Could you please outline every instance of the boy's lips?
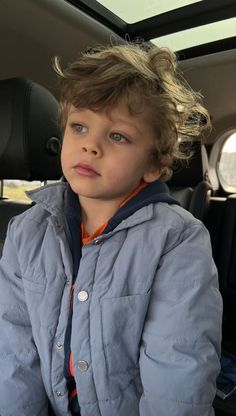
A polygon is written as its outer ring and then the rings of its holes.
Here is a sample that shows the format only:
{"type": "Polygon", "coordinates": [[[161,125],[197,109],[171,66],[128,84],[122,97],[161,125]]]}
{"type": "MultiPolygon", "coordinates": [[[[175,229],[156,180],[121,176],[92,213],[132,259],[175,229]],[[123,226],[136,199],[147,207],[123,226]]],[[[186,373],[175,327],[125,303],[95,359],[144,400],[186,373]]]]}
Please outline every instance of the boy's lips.
{"type": "Polygon", "coordinates": [[[78,163],[74,168],[77,173],[84,176],[91,176],[89,177],[96,176],[100,176],[100,174],[93,168],[90,165],[82,163],[78,163]]]}

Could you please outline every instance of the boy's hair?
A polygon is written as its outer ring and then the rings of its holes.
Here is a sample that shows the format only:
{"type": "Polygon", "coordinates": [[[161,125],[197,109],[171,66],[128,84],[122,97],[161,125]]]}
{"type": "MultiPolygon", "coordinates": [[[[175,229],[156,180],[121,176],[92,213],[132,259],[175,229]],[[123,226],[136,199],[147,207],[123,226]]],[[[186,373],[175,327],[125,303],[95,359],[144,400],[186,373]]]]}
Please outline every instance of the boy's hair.
{"type": "Polygon", "coordinates": [[[181,143],[198,136],[211,125],[208,112],[201,104],[201,95],[192,90],[177,70],[177,60],[175,54],[168,49],[155,46],[151,47],[146,47],[134,44],[127,44],[118,46],[100,47],[96,49],[91,49],[82,54],[80,58],[66,69],[62,71],[58,58],[55,58],[54,68],[59,76],[61,89],[60,116],[60,122],[63,133],[64,132],[71,103],[75,108],[85,108],[95,111],[109,111],[122,100],[126,104],[131,116],[144,112],[146,121],[152,127],[156,141],[151,162],[160,167],[162,172],[161,179],[165,180],[169,178],[172,172],[170,168],[175,159],[183,159],[187,157],[180,151],[181,143]]]}

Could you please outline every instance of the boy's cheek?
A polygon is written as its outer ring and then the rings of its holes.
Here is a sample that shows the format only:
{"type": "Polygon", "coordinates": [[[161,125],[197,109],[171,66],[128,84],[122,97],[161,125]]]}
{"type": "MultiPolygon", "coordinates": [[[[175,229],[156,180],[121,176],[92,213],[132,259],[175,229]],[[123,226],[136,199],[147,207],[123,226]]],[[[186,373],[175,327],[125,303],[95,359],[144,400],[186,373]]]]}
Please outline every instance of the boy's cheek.
{"type": "Polygon", "coordinates": [[[68,158],[66,149],[62,143],[61,158],[61,165],[63,173],[65,174],[65,170],[67,165],[69,161],[69,158],[68,158]]]}
{"type": "Polygon", "coordinates": [[[65,134],[63,138],[61,152],[61,158],[63,158],[67,157],[68,152],[72,149],[72,148],[70,144],[69,137],[65,134]]]}

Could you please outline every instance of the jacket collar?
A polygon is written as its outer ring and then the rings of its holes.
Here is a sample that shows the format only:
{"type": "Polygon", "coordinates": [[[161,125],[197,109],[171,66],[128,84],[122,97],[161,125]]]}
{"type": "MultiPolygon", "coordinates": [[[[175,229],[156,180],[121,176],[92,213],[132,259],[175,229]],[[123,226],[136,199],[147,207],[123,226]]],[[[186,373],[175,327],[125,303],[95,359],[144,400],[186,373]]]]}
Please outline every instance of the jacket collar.
{"type": "MultiPolygon", "coordinates": [[[[108,234],[116,228],[116,230],[131,227],[142,222],[144,222],[152,218],[153,214],[153,203],[160,202],[166,202],[170,204],[180,204],[170,196],[168,188],[166,184],[160,181],[155,181],[143,189],[133,198],[127,202],[124,206],[120,208],[110,220],[103,234],[108,234]]],[[[80,206],[78,197],[71,189],[67,182],[59,182],[61,183],[51,184],[26,193],[35,203],[42,205],[41,206],[53,215],[57,215],[76,218],[77,221],[80,221],[80,206]]]]}
{"type": "MultiPolygon", "coordinates": [[[[32,201],[37,204],[43,207],[43,209],[47,211],[53,215],[65,216],[69,217],[80,215],[80,207],[78,198],[73,197],[74,194],[69,187],[68,183],[63,182],[63,183],[50,184],[32,191],[28,191],[27,194],[32,201]]],[[[109,226],[108,232],[115,228],[115,226],[119,224],[118,230],[119,229],[127,228],[127,226],[132,226],[150,219],[152,216],[152,209],[150,205],[147,210],[142,211],[142,213],[136,211],[135,214],[128,218],[124,221],[120,218],[115,218],[115,222],[114,222],[112,227],[109,226]]]]}
{"type": "Polygon", "coordinates": [[[64,215],[65,206],[66,202],[66,198],[67,190],[69,186],[67,182],[60,182],[58,183],[50,184],[26,193],[31,200],[35,203],[41,205],[45,210],[49,212],[53,215],[64,215]]]}
{"type": "Polygon", "coordinates": [[[104,233],[110,232],[120,224],[125,222],[127,228],[128,223],[131,226],[136,225],[136,224],[147,220],[151,218],[153,210],[151,207],[153,207],[153,203],[161,202],[165,202],[171,204],[180,204],[170,196],[168,188],[166,184],[158,180],[150,184],[149,184],[117,211],[113,217],[109,221],[104,233]],[[145,207],[148,208],[140,213],[140,209],[145,207]],[[131,223],[125,220],[129,218],[131,219],[131,223]],[[145,212],[148,218],[144,217],[145,212]]]}

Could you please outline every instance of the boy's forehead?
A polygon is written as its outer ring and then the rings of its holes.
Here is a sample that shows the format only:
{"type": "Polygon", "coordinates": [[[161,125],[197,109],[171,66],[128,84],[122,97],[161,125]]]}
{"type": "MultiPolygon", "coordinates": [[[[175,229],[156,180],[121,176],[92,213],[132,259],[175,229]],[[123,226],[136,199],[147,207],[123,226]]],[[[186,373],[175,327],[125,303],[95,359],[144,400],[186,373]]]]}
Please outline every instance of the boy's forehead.
{"type": "Polygon", "coordinates": [[[70,115],[74,113],[75,113],[75,114],[79,112],[80,110],[77,108],[72,104],[71,103],[68,107],[68,115],[70,115]]]}
{"type": "Polygon", "coordinates": [[[69,106],[68,115],[79,114],[89,115],[89,113],[100,114],[106,116],[110,121],[115,122],[121,123],[133,126],[134,125],[140,124],[145,121],[146,122],[147,120],[145,111],[141,111],[138,113],[131,113],[129,110],[127,105],[123,103],[120,103],[115,105],[110,108],[101,109],[85,108],[77,108],[72,104],[69,106]]]}

